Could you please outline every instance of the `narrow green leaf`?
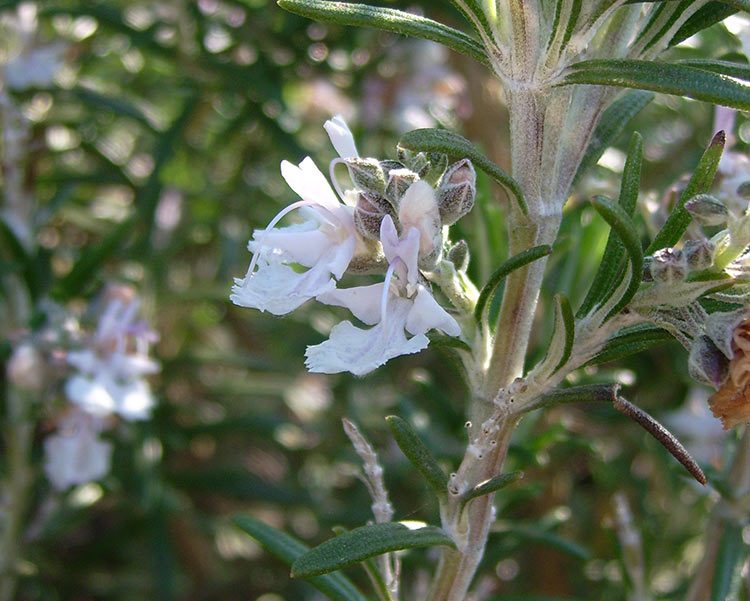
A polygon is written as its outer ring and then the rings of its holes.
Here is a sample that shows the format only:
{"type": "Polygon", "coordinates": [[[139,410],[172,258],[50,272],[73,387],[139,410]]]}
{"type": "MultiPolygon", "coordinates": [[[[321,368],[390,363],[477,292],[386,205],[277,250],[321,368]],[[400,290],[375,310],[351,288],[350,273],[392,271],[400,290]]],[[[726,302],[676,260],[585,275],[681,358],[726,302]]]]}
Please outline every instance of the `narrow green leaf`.
{"type": "Polygon", "coordinates": [[[737,12],[738,8],[732,7],[730,2],[715,1],[709,3],[697,10],[694,14],[690,16],[675,34],[669,44],[670,46],[674,46],[678,44],[699,32],[720,22],[729,16],[737,12]]]}
{"type": "MultiPolygon", "coordinates": [[[[556,311],[556,319],[563,329],[561,333],[564,336],[565,342],[562,356],[555,368],[555,372],[559,369],[566,363],[570,356],[574,344],[575,332],[575,319],[569,301],[566,296],[562,294],[555,295],[556,311]]],[[[557,326],[554,331],[557,332],[557,326]]]]}
{"type": "Polygon", "coordinates": [[[484,312],[497,288],[504,279],[512,272],[526,265],[549,255],[552,251],[552,247],[548,245],[540,245],[517,254],[505,261],[490,277],[488,281],[482,289],[476,304],[474,315],[477,322],[481,322],[484,316],[484,312]]]}
{"type": "Polygon", "coordinates": [[[508,190],[514,197],[520,209],[524,214],[528,214],[528,209],[522,189],[515,179],[480,152],[475,145],[461,135],[446,130],[429,128],[425,128],[411,131],[403,135],[398,144],[401,148],[412,151],[435,152],[440,152],[456,158],[469,158],[474,165],[482,170],[508,190]]]}
{"type": "Polygon", "coordinates": [[[613,144],[622,133],[629,122],[636,115],[655,97],[654,93],[641,90],[631,90],[621,96],[604,111],[595,129],[575,177],[576,182],[591,167],[598,162],[605,150],[613,144]]]}
{"type": "MultiPolygon", "coordinates": [[[[626,250],[619,238],[614,232],[610,232],[603,256],[600,265],[589,290],[577,313],[579,318],[587,314],[597,305],[605,301],[617,287],[623,277],[622,266],[625,259],[626,250]]],[[[634,213],[640,188],[641,173],[643,153],[643,143],[641,135],[634,131],[631,140],[621,182],[619,201],[620,206],[630,217],[634,213]]]]}
{"type": "Polygon", "coordinates": [[[544,394],[533,401],[523,408],[523,414],[540,408],[548,408],[565,404],[584,402],[603,402],[612,403],[616,399],[620,388],[619,384],[591,384],[564,388],[554,389],[544,394]]]}
{"type": "Polygon", "coordinates": [[[304,578],[329,573],[360,562],[371,557],[398,550],[437,546],[456,546],[440,527],[428,526],[413,529],[402,523],[382,523],[363,526],[344,533],[337,537],[326,541],[295,560],[292,565],[291,577],[304,578]]]}
{"type": "Polygon", "coordinates": [[[750,65],[746,62],[741,62],[713,59],[686,59],[676,62],[679,64],[716,73],[722,73],[729,76],[746,81],[750,81],[750,65]]]}
{"type": "Polygon", "coordinates": [[[402,418],[393,415],[386,417],[386,421],[400,449],[427,481],[430,486],[439,496],[447,493],[448,478],[430,451],[410,424],[402,418]]]}
{"type": "Polygon", "coordinates": [[[610,316],[615,314],[625,306],[630,301],[637,291],[640,285],[644,258],[638,234],[630,216],[619,204],[614,204],[602,197],[595,197],[592,201],[592,205],[596,210],[607,222],[620,239],[630,260],[630,281],[624,294],[609,314],[610,316]]]}
{"type": "Polygon", "coordinates": [[[727,520],[723,524],[723,532],[719,544],[711,590],[711,601],[726,601],[729,597],[733,581],[736,577],[737,570],[741,567],[741,561],[746,552],[742,538],[742,528],[738,525],[727,520]]]}
{"type": "Polygon", "coordinates": [[[467,352],[471,352],[471,347],[465,342],[458,338],[437,333],[433,332],[426,334],[430,342],[430,346],[436,348],[450,348],[467,352]]]}
{"type": "Polygon", "coordinates": [[[660,328],[648,326],[638,326],[631,329],[625,330],[607,342],[600,352],[587,363],[587,365],[596,365],[620,359],[646,350],[673,340],[672,336],[666,331],[660,328]]]}
{"type": "Polygon", "coordinates": [[[500,474],[479,484],[475,487],[463,495],[462,502],[464,504],[475,498],[496,492],[517,481],[524,478],[524,472],[520,471],[515,471],[507,473],[500,474]]]}
{"type": "Polygon", "coordinates": [[[712,186],[718,167],[726,140],[725,132],[719,131],[714,137],[701,158],[692,176],[664,225],[647,248],[646,253],[650,254],[662,248],[670,247],[678,242],[689,225],[692,218],[690,214],[684,207],[685,203],[695,195],[708,192],[712,186]]]}
{"type": "Polygon", "coordinates": [[[733,78],[723,72],[713,72],[680,64],[627,59],[597,59],[577,63],[570,66],[560,85],[583,84],[613,86],[647,90],[668,94],[687,97],[742,110],[750,110],[750,84],[733,78]]]}
{"type": "Polygon", "coordinates": [[[317,21],[347,26],[370,27],[399,34],[433,41],[442,44],[487,66],[491,66],[482,44],[465,33],[430,19],[399,10],[377,7],[364,4],[354,4],[321,0],[278,0],[278,5],[288,11],[317,21]]]}
{"type": "Polygon", "coordinates": [[[113,113],[118,116],[127,117],[134,120],[147,128],[151,133],[158,133],[153,123],[146,115],[143,111],[133,104],[121,98],[111,97],[107,96],[96,91],[79,85],[68,92],[73,95],[76,99],[85,104],[95,111],[105,110],[113,113]]]}
{"type": "Polygon", "coordinates": [[[454,6],[464,17],[480,35],[484,34],[491,38],[492,36],[492,28],[488,21],[482,8],[477,0],[450,0],[454,6]]]}
{"type": "MultiPolygon", "coordinates": [[[[295,538],[249,516],[236,516],[232,520],[238,527],[260,543],[267,551],[285,563],[290,566],[299,558],[309,551],[309,547],[295,538]]],[[[334,601],[367,601],[366,597],[342,574],[330,574],[332,575],[317,576],[310,579],[310,584],[325,594],[334,601]]]]}
{"type": "Polygon", "coordinates": [[[533,541],[544,544],[574,558],[581,560],[585,560],[590,558],[591,554],[589,550],[575,542],[548,530],[543,529],[535,525],[531,525],[515,523],[516,524],[502,524],[503,528],[493,527],[493,533],[499,533],[505,535],[511,534],[519,537],[522,539],[533,541]]]}

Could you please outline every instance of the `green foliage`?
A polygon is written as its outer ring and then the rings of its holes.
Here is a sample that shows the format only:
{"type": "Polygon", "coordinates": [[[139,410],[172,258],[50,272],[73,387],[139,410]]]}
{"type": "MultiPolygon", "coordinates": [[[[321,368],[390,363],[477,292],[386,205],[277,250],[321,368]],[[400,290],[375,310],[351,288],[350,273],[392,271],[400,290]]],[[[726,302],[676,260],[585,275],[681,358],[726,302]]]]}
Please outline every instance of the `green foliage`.
{"type": "MultiPolygon", "coordinates": [[[[578,317],[582,317],[591,311],[596,305],[604,302],[612,293],[623,277],[622,268],[626,254],[626,248],[616,233],[612,231],[609,236],[599,268],[586,296],[577,313],[578,317]]],[[[643,142],[641,137],[638,133],[634,133],[629,146],[627,159],[624,167],[618,203],[625,213],[630,216],[634,214],[640,189],[643,152],[643,142]]]]}
{"type": "MultiPolygon", "coordinates": [[[[236,526],[259,542],[269,552],[289,566],[309,552],[309,547],[285,533],[249,516],[236,516],[233,520],[236,526]]],[[[365,601],[366,599],[343,574],[326,574],[309,577],[309,582],[333,601],[365,601]]]]}
{"type": "Polygon", "coordinates": [[[520,253],[510,258],[501,265],[490,277],[480,292],[475,309],[474,316],[478,323],[485,318],[485,311],[489,305],[497,289],[506,277],[514,271],[528,264],[550,255],[552,251],[551,247],[547,245],[540,245],[520,253]]]}
{"type": "Polygon", "coordinates": [[[687,97],[743,110],[750,110],[750,85],[731,76],[736,71],[736,67],[724,67],[716,62],[710,70],[681,64],[621,59],[602,59],[585,61],[571,65],[563,78],[562,84],[589,84],[632,88],[687,97]]]}
{"type": "Polygon", "coordinates": [[[360,527],[343,533],[314,548],[295,560],[292,566],[292,577],[303,578],[332,572],[381,554],[399,550],[439,546],[455,546],[450,538],[439,528],[432,526],[421,526],[413,527],[399,523],[380,523],[360,527]]]}
{"type": "Polygon", "coordinates": [[[724,148],[726,137],[725,132],[718,132],[714,137],[698,163],[687,185],[681,194],[678,202],[670,214],[666,222],[647,248],[646,252],[651,253],[659,249],[672,246],[678,242],[689,225],[692,218],[684,206],[687,201],[695,195],[708,192],[714,180],[724,148]]]}
{"type": "Polygon", "coordinates": [[[629,277],[628,286],[608,315],[614,315],[632,299],[640,285],[644,259],[639,236],[631,218],[627,211],[619,204],[615,204],[602,197],[596,197],[591,204],[610,226],[617,235],[626,252],[629,259],[629,277]]]}
{"type": "Polygon", "coordinates": [[[291,12],[316,20],[341,25],[368,27],[428,40],[442,44],[487,66],[490,64],[482,45],[471,37],[462,32],[435,21],[402,11],[366,5],[322,0],[277,0],[280,7],[291,12]]]}
{"type": "Polygon", "coordinates": [[[386,421],[399,447],[407,458],[411,461],[415,468],[421,473],[435,493],[440,497],[447,495],[447,486],[448,480],[447,476],[437,462],[432,454],[422,441],[417,433],[408,422],[397,416],[387,416],[386,421]]]}

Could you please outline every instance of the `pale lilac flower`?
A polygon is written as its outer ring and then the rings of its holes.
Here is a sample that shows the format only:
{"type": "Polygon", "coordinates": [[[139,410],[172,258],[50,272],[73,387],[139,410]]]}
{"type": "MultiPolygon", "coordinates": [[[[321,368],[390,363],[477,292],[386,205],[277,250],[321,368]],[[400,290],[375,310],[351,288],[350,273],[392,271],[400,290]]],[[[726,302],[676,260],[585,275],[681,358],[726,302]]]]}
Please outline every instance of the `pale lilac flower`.
{"type": "Polygon", "coordinates": [[[348,371],[359,376],[368,373],[396,356],[417,353],[428,346],[427,330],[437,329],[450,336],[460,336],[460,326],[437,302],[427,288],[419,282],[418,262],[420,246],[420,230],[413,226],[400,238],[391,216],[386,216],[381,225],[381,241],[389,266],[384,283],[367,286],[334,290],[319,296],[318,300],[323,303],[347,308],[361,321],[374,327],[366,329],[356,327],[349,321],[345,321],[332,328],[328,341],[307,348],[306,364],[312,372],[333,373],[348,371]]]}
{"type": "Polygon", "coordinates": [[[112,449],[111,443],[100,440],[99,435],[104,425],[101,420],[80,410],[74,410],[67,414],[59,425],[56,433],[48,437],[44,442],[45,457],[44,464],[44,471],[51,484],[58,490],[64,490],[71,486],[83,484],[103,478],[109,472],[112,449]]]}
{"type": "MultiPolygon", "coordinates": [[[[235,304],[281,315],[289,313],[310,299],[335,289],[337,279],[342,277],[353,257],[357,246],[357,234],[353,219],[354,204],[351,194],[341,194],[344,204],[340,201],[326,179],[308,156],[297,167],[286,161],[281,163],[281,172],[288,185],[302,199],[286,208],[276,215],[264,230],[256,230],[247,248],[254,254],[245,278],[236,278],[230,298],[235,304]],[[286,215],[297,209],[306,217],[302,223],[282,228],[275,227],[286,215]],[[300,272],[295,266],[307,267],[306,271],[300,272]]],[[[336,117],[325,125],[333,144],[340,153],[357,152],[353,138],[343,119],[336,117]]]]}
{"type": "Polygon", "coordinates": [[[91,415],[104,416],[115,413],[128,420],[141,420],[149,417],[154,401],[146,376],[160,371],[158,364],[149,357],[149,348],[155,337],[137,317],[139,302],[134,299],[127,300],[117,297],[109,301],[101,317],[95,334],[85,349],[68,352],[67,362],[77,369],[77,373],[67,380],[64,389],[69,400],[91,415]]]}

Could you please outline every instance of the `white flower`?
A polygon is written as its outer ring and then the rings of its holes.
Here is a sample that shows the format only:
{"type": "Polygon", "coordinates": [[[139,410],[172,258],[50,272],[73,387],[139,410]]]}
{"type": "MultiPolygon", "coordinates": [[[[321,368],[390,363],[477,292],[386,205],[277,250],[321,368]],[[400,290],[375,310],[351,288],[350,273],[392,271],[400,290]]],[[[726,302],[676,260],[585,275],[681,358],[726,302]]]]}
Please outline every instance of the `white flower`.
{"type": "Polygon", "coordinates": [[[102,424],[99,420],[81,411],[73,411],[66,416],[59,426],[57,433],[50,436],[44,441],[45,458],[44,467],[46,476],[57,490],[64,490],[71,486],[86,483],[103,478],[109,472],[112,445],[99,439],[102,424]]]}
{"type": "Polygon", "coordinates": [[[319,296],[318,300],[323,303],[348,308],[359,320],[374,327],[367,329],[358,328],[347,320],[333,327],[328,341],[307,348],[306,364],[312,372],[333,373],[348,371],[359,376],[366,374],[396,356],[417,353],[428,346],[429,341],[425,333],[432,328],[451,336],[460,336],[460,326],[437,302],[427,288],[420,283],[417,265],[420,245],[420,231],[413,226],[400,239],[391,216],[386,216],[381,225],[381,241],[389,266],[385,282],[368,286],[333,290],[319,296]]]}
{"type": "MultiPolygon", "coordinates": [[[[265,230],[256,230],[248,247],[254,255],[245,278],[236,278],[230,298],[237,305],[271,312],[276,315],[283,315],[292,311],[308,300],[336,288],[335,280],[342,277],[354,255],[357,244],[357,236],[353,215],[353,199],[347,194],[341,195],[345,203],[341,203],[326,179],[308,156],[297,167],[286,161],[281,164],[282,175],[291,189],[302,199],[287,207],[274,217],[265,230]],[[299,208],[306,218],[303,223],[281,228],[274,227],[285,215],[299,208]],[[295,266],[307,267],[307,271],[300,272],[295,266]]],[[[356,152],[352,135],[341,118],[325,123],[332,142],[339,152],[356,152]]]]}
{"type": "Polygon", "coordinates": [[[337,115],[325,122],[324,127],[329,136],[332,144],[341,158],[350,158],[359,156],[353,136],[347,124],[341,115],[337,115]]]}
{"type": "Polygon", "coordinates": [[[159,371],[159,365],[148,356],[149,348],[154,336],[141,322],[136,320],[139,303],[135,300],[125,301],[116,297],[108,303],[100,319],[97,330],[88,348],[68,353],[67,362],[79,371],[65,382],[65,391],[69,400],[88,413],[98,416],[104,416],[115,413],[128,420],[148,419],[154,401],[150,388],[144,377],[159,371]]]}

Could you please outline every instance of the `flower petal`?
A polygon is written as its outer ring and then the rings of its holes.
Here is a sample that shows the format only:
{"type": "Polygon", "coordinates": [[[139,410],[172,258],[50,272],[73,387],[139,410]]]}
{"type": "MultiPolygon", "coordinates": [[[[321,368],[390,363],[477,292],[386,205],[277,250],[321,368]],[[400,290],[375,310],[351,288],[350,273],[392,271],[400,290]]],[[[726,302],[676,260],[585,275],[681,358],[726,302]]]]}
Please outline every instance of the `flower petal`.
{"type": "Polygon", "coordinates": [[[440,306],[429,290],[422,285],[418,285],[417,293],[407,317],[406,328],[411,334],[423,334],[432,329],[437,329],[450,336],[458,336],[462,333],[458,322],[440,306]]]}
{"type": "Polygon", "coordinates": [[[302,200],[320,205],[330,210],[335,210],[341,205],[325,177],[309,156],[307,157],[297,166],[287,161],[281,161],[281,173],[289,186],[302,200]]]}
{"type": "Polygon", "coordinates": [[[324,127],[329,136],[332,144],[341,158],[359,157],[353,135],[347,124],[341,115],[337,115],[325,122],[324,127]]]}
{"type": "Polygon", "coordinates": [[[420,238],[420,232],[415,228],[410,228],[406,235],[399,239],[394,222],[390,216],[386,214],[381,223],[380,238],[384,253],[389,263],[391,263],[398,258],[403,262],[406,267],[407,275],[407,281],[410,286],[415,286],[419,276],[418,265],[420,238]]]}
{"type": "Polygon", "coordinates": [[[116,404],[114,399],[108,389],[108,383],[107,378],[102,376],[90,378],[80,375],[75,375],[66,381],[65,386],[65,393],[69,400],[78,406],[83,410],[93,415],[104,416],[114,412],[116,404]]]}
{"type": "Polygon", "coordinates": [[[259,261],[257,270],[253,273],[248,273],[244,279],[236,279],[229,299],[236,305],[267,311],[275,315],[284,315],[294,310],[308,300],[335,288],[335,283],[325,265],[321,264],[316,265],[306,272],[298,273],[271,254],[259,261]]]}
{"type": "Polygon", "coordinates": [[[109,472],[112,444],[99,439],[96,430],[92,427],[91,420],[75,418],[64,421],[57,434],[49,436],[44,442],[45,455],[44,468],[48,478],[56,490],[64,490],[71,486],[82,484],[101,479],[109,472]]]}
{"type": "Polygon", "coordinates": [[[379,283],[371,285],[342,289],[335,289],[318,296],[316,300],[325,304],[347,308],[360,320],[369,325],[373,325],[379,322],[381,317],[381,301],[384,284],[379,283]]]}
{"type": "Polygon", "coordinates": [[[369,329],[356,328],[350,321],[341,322],[332,329],[329,340],[317,345],[308,347],[306,353],[306,365],[310,371],[322,373],[336,373],[348,371],[358,376],[363,376],[396,356],[416,353],[427,347],[429,342],[426,336],[420,335],[407,339],[404,330],[407,315],[412,303],[408,300],[396,298],[386,320],[369,329]]]}

